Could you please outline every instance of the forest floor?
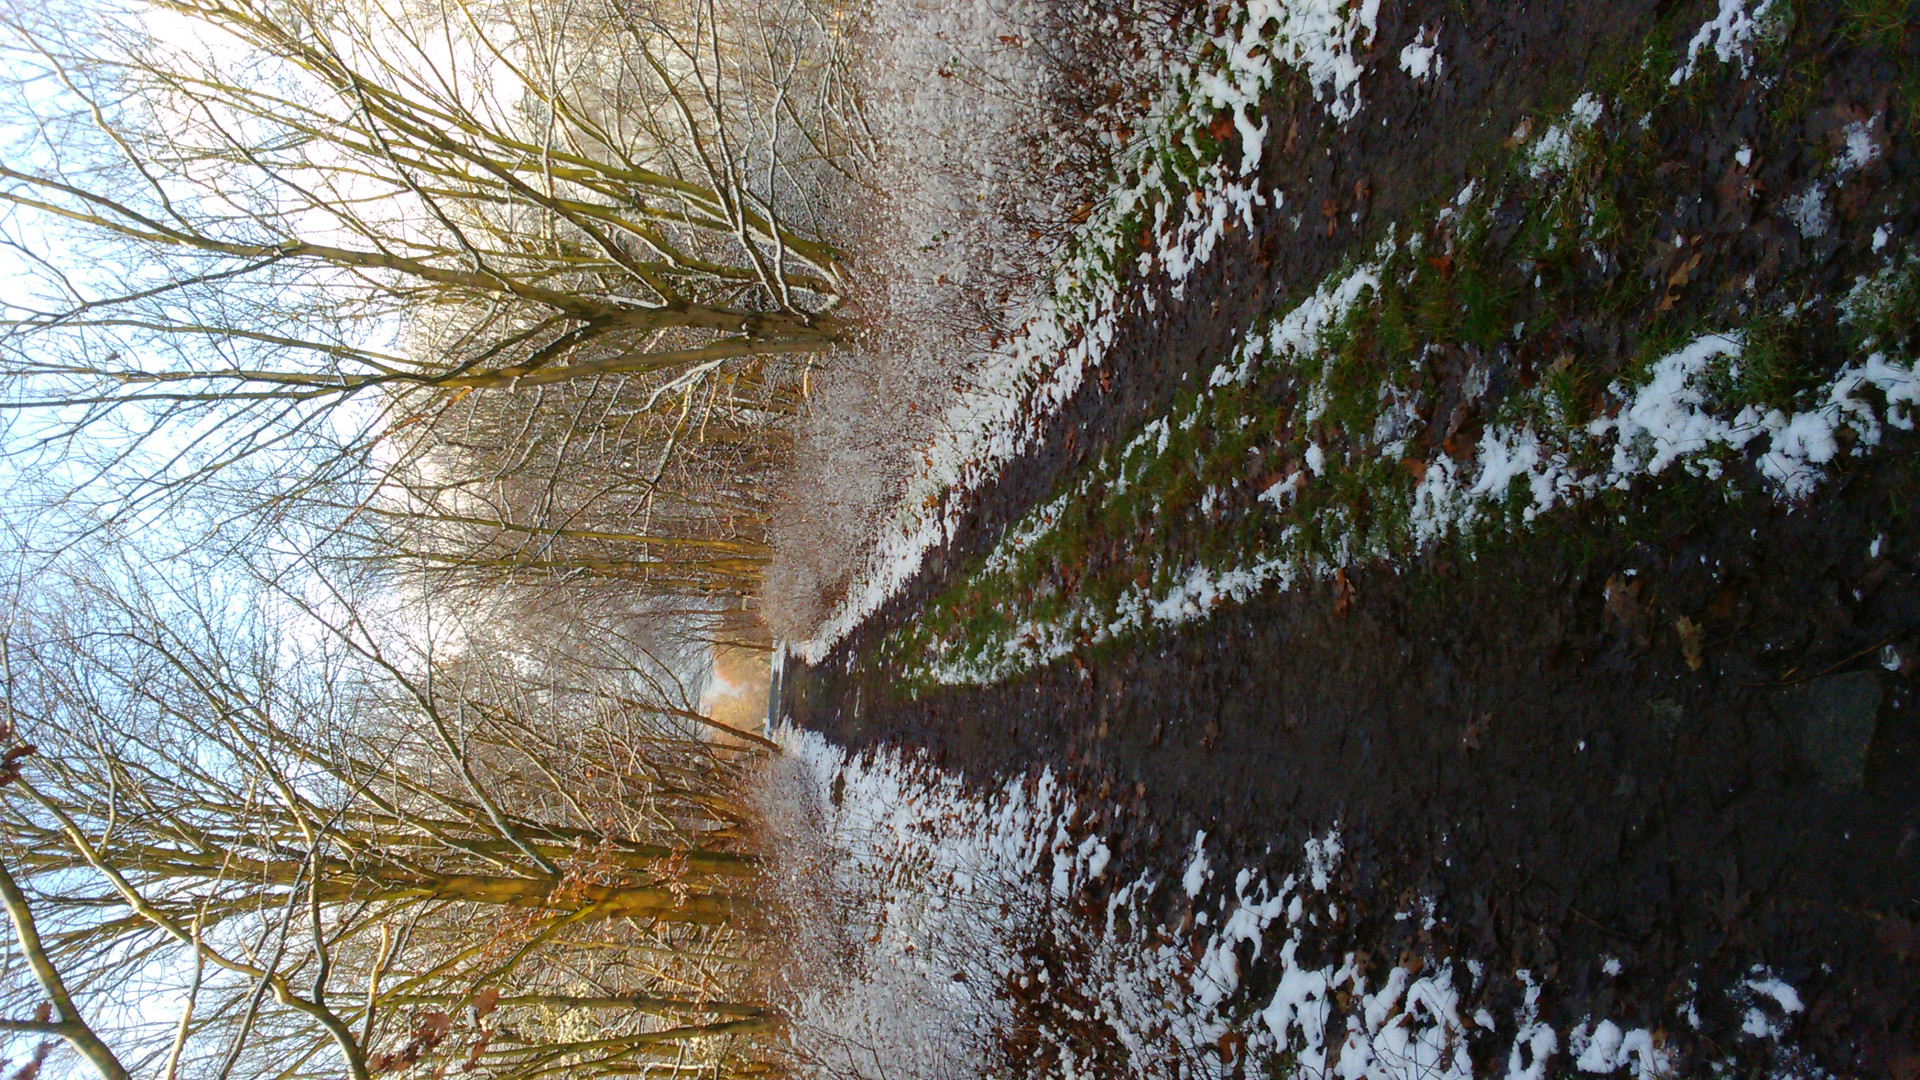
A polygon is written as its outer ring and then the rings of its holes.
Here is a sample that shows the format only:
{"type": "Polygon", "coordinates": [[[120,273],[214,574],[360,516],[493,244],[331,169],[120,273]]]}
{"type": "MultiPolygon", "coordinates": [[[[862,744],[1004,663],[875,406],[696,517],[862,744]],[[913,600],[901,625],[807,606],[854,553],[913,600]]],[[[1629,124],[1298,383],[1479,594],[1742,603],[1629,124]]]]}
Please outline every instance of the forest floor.
{"type": "MultiPolygon", "coordinates": [[[[964,511],[908,583],[814,664],[787,663],[779,708],[842,747],[913,749],[982,790],[1043,771],[1098,811],[1119,883],[1148,867],[1188,865],[1200,832],[1214,860],[1278,880],[1297,869],[1302,844],[1338,829],[1344,914],[1318,949],[1374,969],[1417,972],[1450,956],[1547,979],[1552,992],[1536,1006],[1527,980],[1476,979],[1457,1008],[1487,1011],[1502,1037],[1469,1046],[1474,1071],[1521,1075],[1527,1015],[1571,1029],[1595,1016],[1653,1035],[1668,1066],[1686,1072],[1920,1076],[1920,514],[1920,451],[1897,379],[1832,388],[1869,353],[1911,366],[1915,312],[1903,282],[1915,226],[1920,37],[1903,4],[1561,2],[1384,4],[1360,60],[1359,113],[1339,123],[1313,79],[1280,79],[1263,100],[1258,190],[1274,193],[1180,282],[1145,268],[1100,367],[964,511]],[[1359,273],[1369,284],[1304,351],[1265,334],[1359,273]],[[1771,1024],[1736,994],[1709,1005],[1698,988],[1789,984],[1792,1053],[1754,1037],[1771,1024]],[[1728,342],[1719,420],[1694,381],[1659,380],[1711,340],[1728,342]],[[1661,396],[1695,406],[1692,417],[1643,419],[1635,468],[1581,440],[1659,411],[1661,396]],[[1825,447],[1779,457],[1823,407],[1825,447]],[[1437,477],[1475,475],[1454,485],[1451,517],[1432,510],[1437,477]],[[1887,282],[1876,310],[1860,315],[1861,282],[1887,282]],[[1832,404],[1851,391],[1864,405],[1835,422],[1832,404]],[[1517,430],[1562,450],[1523,455],[1517,430]]],[[[1285,971],[1252,966],[1234,992],[1249,1013],[1281,997],[1285,971]]],[[[1158,918],[1184,929],[1221,881],[1162,893],[1158,918]]],[[[1564,1047],[1561,1068],[1627,1068],[1628,1055],[1585,1057],[1564,1047]]],[[[1047,1057],[1008,1032],[1008,1059],[1047,1057]]]]}

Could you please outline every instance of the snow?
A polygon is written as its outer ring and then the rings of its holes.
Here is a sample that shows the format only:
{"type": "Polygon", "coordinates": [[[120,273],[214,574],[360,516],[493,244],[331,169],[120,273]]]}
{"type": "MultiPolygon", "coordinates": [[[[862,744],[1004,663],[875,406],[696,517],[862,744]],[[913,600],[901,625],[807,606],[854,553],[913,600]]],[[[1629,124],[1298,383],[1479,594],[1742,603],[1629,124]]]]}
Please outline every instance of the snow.
{"type": "MultiPolygon", "coordinates": [[[[1156,584],[1130,586],[1105,612],[1075,595],[1055,620],[1023,622],[962,656],[950,642],[935,641],[920,661],[931,678],[947,683],[990,684],[1081,649],[1155,625],[1174,626],[1205,618],[1220,604],[1243,602],[1267,590],[1323,579],[1363,559],[1396,560],[1484,520],[1513,501],[1521,521],[1680,468],[1701,477],[1721,478],[1729,461],[1757,446],[1750,461],[1772,496],[1791,503],[1812,494],[1837,459],[1879,446],[1886,427],[1911,431],[1920,401],[1920,375],[1913,364],[1874,350],[1786,409],[1725,406],[1726,387],[1737,379],[1746,343],[1740,331],[1708,332],[1606,389],[1600,418],[1573,429],[1515,419],[1487,424],[1472,456],[1463,461],[1443,452],[1429,458],[1411,496],[1406,543],[1390,548],[1358,550],[1337,510],[1324,512],[1318,528],[1328,549],[1301,548],[1294,525],[1237,565],[1193,563],[1156,575],[1156,584]],[[1842,427],[1856,436],[1844,449],[1842,427]]],[[[1293,309],[1245,331],[1240,346],[1212,371],[1199,404],[1154,420],[1128,445],[1111,490],[1126,490],[1150,457],[1164,457],[1171,430],[1191,428],[1217,389],[1292,368],[1305,383],[1299,423],[1313,425],[1326,415],[1330,391],[1319,355],[1328,334],[1371,298],[1393,245],[1390,239],[1376,251],[1376,260],[1333,274],[1293,309]]],[[[1262,489],[1256,502],[1284,515],[1303,492],[1354,461],[1316,440],[1305,446],[1303,468],[1262,489]]],[[[1914,265],[1904,262],[1857,281],[1842,302],[1842,318],[1857,325],[1890,302],[1914,265]]],[[[1406,450],[1386,387],[1380,414],[1370,426],[1377,457],[1397,464],[1406,450]]],[[[1002,570],[1012,566],[1012,549],[1051,524],[1057,511],[1045,511],[1042,523],[1021,522],[987,561],[1002,570]]],[[[1489,372],[1478,366],[1463,378],[1462,395],[1473,400],[1488,390],[1489,372]]],[[[1091,498],[1091,476],[1062,499],[1091,498]]],[[[1553,412],[1536,388],[1533,393],[1537,412],[1553,412]]],[[[1577,111],[1591,118],[1595,105],[1577,111]]]]}
{"type": "Polygon", "coordinates": [[[1702,25],[1689,42],[1686,61],[1670,76],[1670,84],[1677,87],[1694,75],[1700,55],[1709,48],[1723,65],[1738,60],[1743,78],[1751,69],[1751,59],[1748,47],[1752,41],[1770,33],[1776,20],[1775,5],[1781,0],[1765,0],[1749,13],[1746,0],[1719,0],[1719,10],[1715,17],[1702,25]]]}
{"type": "Polygon", "coordinates": [[[1563,122],[1550,125],[1529,150],[1529,172],[1536,179],[1551,173],[1566,172],[1579,162],[1579,141],[1593,129],[1604,112],[1604,103],[1593,94],[1587,93],[1578,98],[1570,108],[1568,116],[1563,122]]]}
{"type": "Polygon", "coordinates": [[[1844,148],[1834,165],[1838,173],[1843,174],[1863,168],[1878,160],[1882,153],[1882,148],[1873,135],[1873,124],[1869,121],[1853,121],[1843,131],[1844,148]]]}
{"type": "Polygon", "coordinates": [[[1804,1011],[1804,1005],[1798,993],[1794,988],[1763,968],[1756,968],[1755,973],[1760,977],[1746,980],[1745,986],[1756,994],[1770,999],[1776,1003],[1785,1014],[1794,1014],[1804,1011]]]}
{"type": "MultiPolygon", "coordinates": [[[[1059,1076],[1099,1076],[1102,1063],[1072,1055],[1091,1023],[1107,1033],[1127,1075],[1201,1080],[1259,1074],[1291,1058],[1304,1076],[1381,1080],[1473,1077],[1468,1041],[1492,1042],[1510,1080],[1548,1077],[1556,1067],[1645,1078],[1670,1074],[1674,1065],[1651,1030],[1591,1016],[1560,1032],[1541,1013],[1546,986],[1525,969],[1502,974],[1477,958],[1438,959],[1370,974],[1311,912],[1334,916],[1343,848],[1337,827],[1300,845],[1296,868],[1276,888],[1252,867],[1217,876],[1201,831],[1179,876],[1142,866],[1129,881],[1107,881],[1113,856],[1089,809],[1050,772],[971,787],[919,756],[885,749],[856,755],[784,724],[774,730],[786,753],[770,761],[760,797],[770,828],[782,836],[780,878],[803,906],[793,959],[808,977],[792,988],[791,1039],[821,1070],[800,1075],[959,1079],[987,1075],[1006,1024],[1037,1024],[1042,1041],[1060,1051],[1059,1076]],[[1514,979],[1523,986],[1522,1006],[1507,1018],[1466,1005],[1490,979],[1514,979]],[[1162,881],[1180,891],[1194,916],[1188,929],[1160,924],[1151,916],[1162,881]],[[1244,1061],[1212,1052],[1232,1036],[1244,1041],[1244,1061]],[[1016,1015],[1010,985],[1037,1003],[1016,1015]],[[1250,998],[1249,981],[1274,986],[1271,997],[1250,998]],[[1055,1014],[1075,1024],[1073,1031],[1052,1029],[1055,1014]]],[[[1727,995],[1760,1017],[1758,1038],[1778,1039],[1802,1004],[1793,986],[1757,967],[1727,995]]],[[[1433,926],[1447,918],[1426,898],[1433,926]]],[[[1674,1015],[1687,1020],[1691,998],[1674,1015]]]]}
{"type": "Polygon", "coordinates": [[[1134,249],[1124,224],[1137,215],[1149,217],[1154,250],[1136,256],[1141,274],[1151,268],[1165,274],[1177,299],[1193,271],[1207,262],[1230,226],[1254,229],[1254,209],[1268,202],[1255,177],[1268,129],[1258,105],[1283,66],[1304,76],[1335,122],[1346,123],[1362,109],[1357,85],[1365,67],[1355,58],[1373,46],[1380,0],[1251,0],[1210,41],[1210,60],[1175,69],[1152,112],[1151,126],[1123,151],[1122,182],[1078,229],[1054,275],[1052,289],[1015,322],[1022,330],[976,373],[973,388],[946,410],[936,438],[921,454],[925,469],[906,483],[897,515],[883,530],[845,597],[811,639],[791,645],[796,656],[813,663],[914,577],[928,552],[944,543],[965,513],[964,502],[1024,451],[1105,360],[1119,319],[1129,305],[1152,302],[1136,295],[1128,274],[1134,249]],[[1173,147],[1199,158],[1196,135],[1222,111],[1232,115],[1243,149],[1238,162],[1202,162],[1190,176],[1169,171],[1173,147]]]}
{"type": "Polygon", "coordinates": [[[1569,1051],[1575,1058],[1575,1067],[1586,1072],[1607,1074],[1628,1068],[1637,1080],[1644,1080],[1673,1075],[1673,1062],[1659,1047],[1651,1033],[1644,1029],[1625,1031],[1610,1020],[1600,1020],[1590,1031],[1584,1022],[1569,1034],[1569,1051]]]}
{"type": "Polygon", "coordinates": [[[1810,183],[1803,191],[1787,200],[1784,207],[1789,217],[1796,225],[1803,238],[1811,239],[1826,235],[1832,228],[1832,216],[1827,200],[1824,184],[1816,180],[1810,183]]]}
{"type": "Polygon", "coordinates": [[[1399,56],[1400,69],[1417,82],[1440,75],[1444,67],[1444,62],[1438,51],[1437,44],[1438,30],[1430,39],[1426,25],[1420,25],[1414,40],[1401,49],[1399,56]]]}
{"type": "Polygon", "coordinates": [[[1208,860],[1204,850],[1206,834],[1204,830],[1196,832],[1194,840],[1194,854],[1182,877],[1182,884],[1187,896],[1191,898],[1196,897],[1211,876],[1208,860]]]}

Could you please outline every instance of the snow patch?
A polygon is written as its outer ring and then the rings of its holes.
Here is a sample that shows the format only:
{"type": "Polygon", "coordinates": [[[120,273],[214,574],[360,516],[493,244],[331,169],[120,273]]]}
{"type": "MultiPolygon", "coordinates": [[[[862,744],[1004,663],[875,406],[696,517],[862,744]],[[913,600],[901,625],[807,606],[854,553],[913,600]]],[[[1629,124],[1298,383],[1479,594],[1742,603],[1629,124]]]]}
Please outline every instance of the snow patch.
{"type": "Polygon", "coordinates": [[[1400,69],[1416,81],[1421,81],[1441,74],[1445,64],[1437,49],[1438,30],[1434,31],[1431,38],[1426,26],[1421,25],[1414,39],[1402,49],[1399,55],[1400,69]]]}
{"type": "Polygon", "coordinates": [[[1710,49],[1722,65],[1738,61],[1743,78],[1750,73],[1752,58],[1749,45],[1757,39],[1766,41],[1779,32],[1782,18],[1775,9],[1780,0],[1764,0],[1749,13],[1746,0],[1719,0],[1719,10],[1715,17],[1702,25],[1689,42],[1686,61],[1670,76],[1670,85],[1677,86],[1694,76],[1701,53],[1710,49]]]}

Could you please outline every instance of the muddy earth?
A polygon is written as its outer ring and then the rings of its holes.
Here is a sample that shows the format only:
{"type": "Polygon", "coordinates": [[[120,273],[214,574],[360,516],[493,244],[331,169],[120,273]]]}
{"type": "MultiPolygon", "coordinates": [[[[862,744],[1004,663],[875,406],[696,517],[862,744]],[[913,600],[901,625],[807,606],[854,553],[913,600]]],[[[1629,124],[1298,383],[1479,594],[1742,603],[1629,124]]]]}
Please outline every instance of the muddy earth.
{"type": "MultiPolygon", "coordinates": [[[[1305,229],[1269,208],[1252,233],[1234,233],[1177,303],[1153,277],[1157,315],[1132,319],[1107,363],[1111,384],[1091,380],[1046,442],[979,497],[966,526],[908,588],[817,667],[789,666],[780,707],[797,722],[847,745],[916,747],[977,782],[1050,766],[1106,812],[1121,863],[1174,866],[1202,828],[1230,864],[1257,866],[1338,824],[1347,850],[1341,887],[1353,900],[1341,947],[1369,953],[1378,966],[1457,953],[1548,975],[1556,1023],[1599,1014],[1664,1032],[1687,1073],[1752,1052],[1735,1005],[1701,994],[1698,1030],[1675,1020],[1693,987],[1728,986],[1762,963],[1798,989],[1806,1004],[1793,1039],[1814,1065],[1852,1075],[1920,1076],[1920,526],[1920,441],[1901,436],[1846,464],[1807,502],[1790,505],[1671,475],[1640,493],[1632,514],[1566,509],[1470,558],[1439,548],[1398,567],[1355,567],[1348,598],[1321,584],[1222,608],[1201,624],[1135,637],[994,687],[946,689],[908,701],[864,654],[1024,510],[1047,496],[1091,453],[1129,436],[1189,379],[1203,376],[1254,317],[1310,289],[1348,250],[1423,203],[1459,190],[1523,119],[1668,27],[1683,41],[1711,5],[1639,2],[1384,4],[1358,119],[1336,128],[1299,88],[1277,90],[1264,179],[1313,212],[1305,229]],[[1439,16],[1446,77],[1417,83],[1394,71],[1394,50],[1439,16]],[[1415,895],[1434,899],[1437,928],[1391,918],[1415,895]],[[1600,980],[1591,959],[1620,958],[1623,976],[1600,980]]],[[[1674,183],[1710,191],[1734,142],[1762,144],[1763,186],[1784,191],[1816,168],[1819,117],[1861,109],[1886,115],[1892,149],[1856,199],[1903,236],[1915,231],[1911,117],[1896,92],[1920,42],[1862,44],[1841,34],[1830,11],[1806,10],[1794,34],[1813,64],[1802,129],[1772,131],[1732,83],[1719,129],[1663,132],[1674,183]]],[[[1696,223],[1723,278],[1754,276],[1840,290],[1867,266],[1864,235],[1813,245],[1761,209],[1733,222],[1709,200],[1696,223]]],[[[1494,986],[1461,1006],[1512,1016],[1520,987],[1494,986]]],[[[1680,300],[1707,310],[1730,301],[1710,288],[1680,300]]],[[[1261,1003],[1274,988],[1254,984],[1241,993],[1261,1003]]]]}

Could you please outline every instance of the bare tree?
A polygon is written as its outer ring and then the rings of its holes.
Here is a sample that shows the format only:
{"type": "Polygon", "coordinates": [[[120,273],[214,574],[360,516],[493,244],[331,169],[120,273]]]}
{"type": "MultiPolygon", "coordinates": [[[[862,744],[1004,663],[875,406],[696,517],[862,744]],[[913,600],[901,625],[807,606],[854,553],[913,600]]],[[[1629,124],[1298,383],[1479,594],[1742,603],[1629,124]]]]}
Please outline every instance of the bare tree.
{"type": "Polygon", "coordinates": [[[45,978],[0,984],[0,1007],[17,1015],[52,995],[61,1018],[14,1030],[66,1036],[98,1063],[125,1060],[133,1073],[282,1076],[468,1068],[490,1076],[604,1075],[694,1065],[723,1074],[753,1069],[752,1035],[775,1025],[765,1008],[736,998],[751,961],[753,858],[738,848],[730,758],[637,710],[556,680],[526,682],[467,656],[413,670],[395,658],[367,621],[325,589],[278,611],[262,594],[186,590],[165,596],[101,574],[62,581],[59,603],[22,604],[0,641],[12,728],[35,745],[0,795],[0,862],[34,928],[16,918],[15,941],[35,974],[56,973],[66,1005],[45,978]],[[76,1001],[85,1003],[121,1056],[92,1052],[76,1001]],[[169,997],[180,1006],[164,1023],[135,1001],[169,997]],[[586,702],[602,710],[592,717],[568,714],[586,702]]]}
{"type": "Polygon", "coordinates": [[[11,208],[3,241],[23,273],[4,298],[0,407],[38,414],[33,434],[54,440],[116,421],[145,436],[165,427],[213,466],[315,434],[318,419],[349,401],[366,401],[365,435],[404,424],[448,397],[625,375],[646,377],[670,397],[727,370],[765,370],[753,358],[824,350],[839,336],[840,267],[805,193],[821,139],[794,135],[803,114],[789,97],[803,62],[792,46],[738,27],[709,0],[640,8],[614,0],[533,6],[453,0],[411,4],[167,0],[150,15],[10,15],[0,27],[8,60],[12,140],[0,153],[0,201],[11,208]]]}

